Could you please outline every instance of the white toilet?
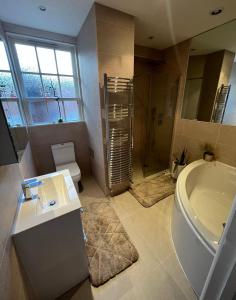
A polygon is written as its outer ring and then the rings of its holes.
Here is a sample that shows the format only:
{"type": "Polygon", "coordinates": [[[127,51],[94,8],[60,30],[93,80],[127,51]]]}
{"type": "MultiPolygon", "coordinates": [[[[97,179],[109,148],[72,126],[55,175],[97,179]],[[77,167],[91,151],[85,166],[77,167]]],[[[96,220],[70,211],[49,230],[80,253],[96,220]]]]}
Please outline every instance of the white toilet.
{"type": "Polygon", "coordinates": [[[75,159],[74,143],[73,142],[69,142],[67,143],[58,144],[54,145],[51,145],[52,152],[56,168],[56,171],[65,170],[63,169],[68,169],[72,178],[77,191],[79,191],[79,187],[81,187],[81,182],[80,184],[81,176],[81,172],[79,167],[75,159]]]}

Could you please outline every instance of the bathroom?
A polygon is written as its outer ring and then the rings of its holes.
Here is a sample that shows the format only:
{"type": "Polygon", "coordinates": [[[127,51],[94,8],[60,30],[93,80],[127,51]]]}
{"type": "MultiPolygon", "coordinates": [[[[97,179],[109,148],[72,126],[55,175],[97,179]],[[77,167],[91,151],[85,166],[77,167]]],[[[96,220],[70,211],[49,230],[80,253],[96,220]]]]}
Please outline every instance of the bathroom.
{"type": "Polygon", "coordinates": [[[174,1],[98,1],[57,1],[57,5],[49,1],[28,1],[2,0],[1,4],[0,23],[0,212],[0,300],[48,299],[81,299],[86,300],[109,299],[169,299],[192,300],[236,299],[235,276],[236,272],[235,205],[236,186],[235,96],[236,8],[234,1],[207,1],[201,6],[195,1],[184,1],[180,4],[174,1]],[[187,27],[186,20],[191,20],[187,27]]]}

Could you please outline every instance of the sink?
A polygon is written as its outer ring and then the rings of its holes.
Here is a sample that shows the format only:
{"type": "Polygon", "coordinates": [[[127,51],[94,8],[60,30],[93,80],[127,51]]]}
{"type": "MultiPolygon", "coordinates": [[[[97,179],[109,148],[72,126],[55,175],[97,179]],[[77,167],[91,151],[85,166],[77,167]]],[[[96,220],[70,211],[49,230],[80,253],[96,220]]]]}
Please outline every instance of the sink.
{"type": "Polygon", "coordinates": [[[27,285],[29,287],[31,299],[42,299],[49,300],[54,299],[63,294],[68,290],[85,280],[89,276],[87,255],[85,250],[84,233],[82,226],[81,215],[81,204],[72,179],[68,170],[64,170],[53,173],[37,177],[35,178],[43,184],[31,188],[32,200],[21,201],[15,223],[13,234],[13,238],[17,253],[27,279],[27,285]]]}
{"type": "Polygon", "coordinates": [[[37,195],[36,199],[25,201],[20,203],[20,206],[16,221],[14,233],[15,234],[55,218],[67,213],[75,209],[81,208],[81,203],[78,196],[74,186],[73,181],[70,175],[69,170],[64,170],[53,173],[36,177],[43,184],[36,187],[31,188],[32,195],[37,195]]]}

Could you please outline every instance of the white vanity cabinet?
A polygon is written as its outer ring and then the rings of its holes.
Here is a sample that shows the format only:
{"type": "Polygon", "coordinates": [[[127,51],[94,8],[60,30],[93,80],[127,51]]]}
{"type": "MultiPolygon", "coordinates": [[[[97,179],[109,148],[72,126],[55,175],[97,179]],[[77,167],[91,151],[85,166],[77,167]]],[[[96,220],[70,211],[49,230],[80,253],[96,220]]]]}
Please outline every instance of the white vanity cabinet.
{"type": "Polygon", "coordinates": [[[40,196],[41,203],[36,199],[21,203],[16,222],[13,236],[14,242],[18,256],[25,273],[28,285],[32,294],[32,298],[41,300],[54,299],[64,293],[84,280],[89,276],[87,256],[85,250],[84,236],[81,219],[81,205],[79,199],[68,171],[62,171],[39,177],[37,178],[43,182],[34,192],[40,196]],[[50,206],[51,200],[55,201],[55,205],[50,206]]]}

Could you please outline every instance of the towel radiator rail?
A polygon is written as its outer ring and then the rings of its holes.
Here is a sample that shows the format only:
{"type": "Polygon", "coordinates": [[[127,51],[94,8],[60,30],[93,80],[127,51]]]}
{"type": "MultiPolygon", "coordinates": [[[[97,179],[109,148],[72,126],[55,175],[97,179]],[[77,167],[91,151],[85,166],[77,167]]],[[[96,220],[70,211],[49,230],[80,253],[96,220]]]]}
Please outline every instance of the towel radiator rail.
{"type": "Polygon", "coordinates": [[[104,98],[105,116],[106,138],[105,144],[106,144],[105,150],[106,160],[107,185],[112,196],[118,194],[129,188],[132,177],[132,163],[133,141],[133,80],[129,78],[109,77],[104,73],[104,98]]]}

